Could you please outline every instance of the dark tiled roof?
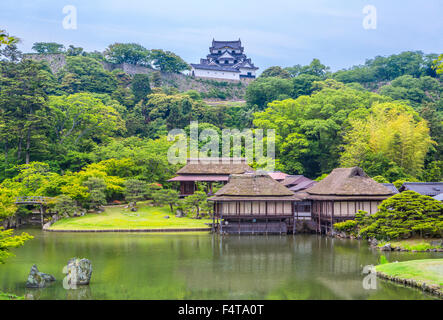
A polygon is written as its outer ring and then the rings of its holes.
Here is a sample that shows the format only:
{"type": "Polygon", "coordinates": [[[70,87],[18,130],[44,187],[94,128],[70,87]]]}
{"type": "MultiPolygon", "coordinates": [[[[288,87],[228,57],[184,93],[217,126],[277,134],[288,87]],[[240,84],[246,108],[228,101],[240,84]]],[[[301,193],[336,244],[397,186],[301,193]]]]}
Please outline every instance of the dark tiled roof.
{"type": "Polygon", "coordinates": [[[400,192],[408,190],[411,190],[423,195],[434,196],[443,192],[443,182],[406,182],[401,186],[399,190],[400,192]]]}
{"type": "Polygon", "coordinates": [[[391,190],[396,194],[400,192],[398,190],[393,183],[382,183],[383,185],[391,190]]]}
{"type": "Polygon", "coordinates": [[[198,64],[192,64],[190,65],[196,69],[212,70],[221,71],[234,72],[238,73],[241,72],[237,69],[232,67],[227,67],[229,66],[224,67],[217,65],[198,64]]]}
{"type": "Polygon", "coordinates": [[[289,191],[290,190],[294,192],[297,192],[303,190],[304,190],[318,183],[317,181],[311,180],[307,178],[301,182],[291,187],[289,187],[289,191]]]}
{"type": "Polygon", "coordinates": [[[217,41],[213,40],[212,43],[212,48],[218,49],[221,48],[226,47],[230,47],[236,49],[242,49],[241,44],[241,39],[234,41],[217,41]]]}

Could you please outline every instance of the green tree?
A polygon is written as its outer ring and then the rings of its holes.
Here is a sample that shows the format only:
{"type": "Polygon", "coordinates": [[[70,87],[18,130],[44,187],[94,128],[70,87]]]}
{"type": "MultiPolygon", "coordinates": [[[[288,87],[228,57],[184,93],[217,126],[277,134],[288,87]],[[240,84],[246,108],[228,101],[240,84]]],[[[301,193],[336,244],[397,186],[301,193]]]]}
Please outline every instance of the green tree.
{"type": "Polygon", "coordinates": [[[9,148],[16,148],[17,152],[17,162],[23,162],[23,150],[25,154],[25,162],[29,164],[31,157],[31,152],[46,139],[41,133],[47,124],[45,114],[47,109],[46,104],[47,96],[45,92],[47,86],[45,73],[41,70],[41,64],[30,60],[24,60],[18,63],[10,62],[4,62],[0,63],[0,85],[2,89],[0,91],[0,113],[2,116],[0,122],[0,138],[4,147],[5,157],[7,163],[9,148]]]}
{"type": "Polygon", "coordinates": [[[57,75],[59,79],[61,88],[68,93],[74,93],[88,91],[86,92],[107,93],[111,93],[117,88],[117,80],[111,73],[105,70],[100,62],[93,58],[84,56],[68,56],[66,59],[66,64],[62,70],[57,75]]]}
{"type": "Polygon", "coordinates": [[[135,207],[136,203],[145,199],[147,192],[147,187],[146,182],[141,180],[135,179],[129,179],[125,181],[125,198],[128,202],[132,202],[135,207]]]}
{"type": "Polygon", "coordinates": [[[375,154],[380,153],[389,160],[394,162],[400,167],[410,174],[416,177],[420,175],[423,168],[425,156],[433,143],[429,135],[429,129],[426,122],[409,106],[397,103],[383,103],[381,104],[374,104],[367,119],[355,119],[350,121],[352,128],[346,135],[344,139],[346,144],[342,147],[346,150],[342,153],[341,160],[341,164],[346,167],[350,166],[359,165],[363,162],[369,153],[375,154]]]}
{"type": "Polygon", "coordinates": [[[99,209],[100,207],[101,206],[106,204],[106,198],[105,191],[107,186],[105,182],[102,178],[96,177],[89,177],[83,184],[88,188],[89,192],[89,206],[95,209],[99,209]]]}
{"type": "Polygon", "coordinates": [[[259,110],[263,110],[267,105],[269,103],[276,100],[283,100],[291,97],[293,88],[291,79],[284,79],[273,77],[267,78],[259,78],[254,81],[250,83],[246,90],[246,94],[245,95],[247,103],[251,107],[255,106],[259,110]]]}
{"type": "Polygon", "coordinates": [[[62,194],[56,197],[56,202],[54,208],[55,211],[60,215],[66,217],[72,217],[77,210],[77,206],[75,201],[70,197],[62,194]]]}
{"type": "MultiPolygon", "coordinates": [[[[443,237],[443,203],[428,196],[421,195],[413,191],[404,191],[385,200],[381,204],[377,213],[370,215],[367,212],[359,211],[356,216],[353,232],[365,238],[374,238],[388,240],[400,238],[421,237],[443,237]]],[[[338,225],[339,229],[344,226],[338,225]]]]}
{"type": "Polygon", "coordinates": [[[40,54],[54,54],[63,53],[65,48],[64,49],[64,45],[53,42],[37,42],[33,44],[32,49],[33,50],[40,54]]]}
{"type": "Polygon", "coordinates": [[[291,75],[288,71],[284,69],[279,66],[273,66],[266,69],[260,74],[260,78],[273,77],[275,77],[287,79],[291,77],[291,75]]]}
{"type": "Polygon", "coordinates": [[[164,72],[170,72],[179,73],[185,70],[189,70],[190,66],[180,57],[172,52],[168,51],[164,51],[159,49],[152,49],[151,54],[152,64],[157,68],[164,72]]]}
{"type": "Polygon", "coordinates": [[[169,205],[172,214],[173,212],[174,214],[174,207],[179,201],[179,192],[175,190],[169,189],[162,189],[155,191],[153,194],[153,199],[156,204],[161,205],[169,205]]]}
{"type": "Polygon", "coordinates": [[[13,256],[13,253],[9,250],[12,248],[16,248],[24,245],[25,241],[32,239],[34,238],[28,234],[24,232],[20,235],[14,235],[13,229],[4,230],[1,226],[0,228],[0,264],[3,264],[7,258],[13,256]]]}
{"type": "Polygon", "coordinates": [[[130,64],[137,65],[149,66],[150,60],[150,54],[149,50],[138,44],[134,43],[116,43],[109,46],[105,51],[104,55],[109,62],[117,64],[126,63],[130,64]]]}
{"type": "Polygon", "coordinates": [[[205,192],[201,191],[197,191],[193,194],[188,196],[184,199],[184,206],[186,211],[190,212],[194,212],[196,213],[196,217],[199,218],[202,207],[204,207],[208,204],[206,204],[207,200],[207,196],[205,192]]]}
{"type": "Polygon", "coordinates": [[[132,81],[131,88],[132,91],[136,102],[147,99],[147,95],[151,94],[151,89],[149,79],[149,75],[145,74],[135,74],[132,81]]]}

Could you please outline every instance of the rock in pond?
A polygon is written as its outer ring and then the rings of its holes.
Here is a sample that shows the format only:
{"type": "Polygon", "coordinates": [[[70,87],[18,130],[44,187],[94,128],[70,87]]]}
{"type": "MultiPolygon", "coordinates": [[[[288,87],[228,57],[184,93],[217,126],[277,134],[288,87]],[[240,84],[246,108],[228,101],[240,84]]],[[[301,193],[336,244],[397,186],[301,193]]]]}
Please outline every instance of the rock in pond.
{"type": "Polygon", "coordinates": [[[392,248],[390,243],[388,243],[386,244],[381,247],[380,248],[381,251],[392,251],[392,248]]]}
{"type": "Polygon", "coordinates": [[[85,285],[89,284],[92,274],[93,269],[92,268],[92,264],[90,260],[86,259],[71,258],[68,262],[66,269],[67,276],[66,277],[71,285],[85,285]]]}
{"type": "Polygon", "coordinates": [[[27,281],[26,286],[28,288],[43,288],[47,286],[50,283],[56,280],[52,275],[40,272],[39,271],[36,265],[34,264],[31,268],[27,281]]]}

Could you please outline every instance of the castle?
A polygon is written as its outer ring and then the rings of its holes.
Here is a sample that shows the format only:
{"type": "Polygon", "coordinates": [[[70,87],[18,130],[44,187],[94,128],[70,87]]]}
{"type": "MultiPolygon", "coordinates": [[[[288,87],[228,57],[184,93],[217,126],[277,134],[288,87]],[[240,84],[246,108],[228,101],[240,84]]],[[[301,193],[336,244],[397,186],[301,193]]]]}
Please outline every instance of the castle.
{"type": "Polygon", "coordinates": [[[255,78],[255,73],[257,69],[251,61],[244,53],[244,49],[242,46],[240,39],[235,41],[212,41],[212,45],[209,49],[210,52],[205,59],[201,59],[199,64],[191,64],[191,75],[195,77],[223,79],[230,80],[238,80],[255,78]]]}

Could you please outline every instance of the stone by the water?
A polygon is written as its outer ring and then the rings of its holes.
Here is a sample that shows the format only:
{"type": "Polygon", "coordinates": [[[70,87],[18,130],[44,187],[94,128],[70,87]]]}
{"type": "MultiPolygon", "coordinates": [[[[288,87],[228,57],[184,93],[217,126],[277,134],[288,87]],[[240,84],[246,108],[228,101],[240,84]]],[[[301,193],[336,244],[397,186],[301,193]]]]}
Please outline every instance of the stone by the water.
{"type": "Polygon", "coordinates": [[[40,272],[39,271],[36,265],[34,264],[31,268],[30,273],[29,273],[26,285],[27,288],[43,288],[47,286],[47,285],[56,280],[55,277],[49,274],[44,273],[40,272]]]}
{"type": "Polygon", "coordinates": [[[85,285],[89,284],[92,274],[93,269],[92,268],[92,264],[90,260],[84,259],[73,258],[68,261],[66,272],[67,270],[67,274],[68,282],[72,285],[85,285]]]}

